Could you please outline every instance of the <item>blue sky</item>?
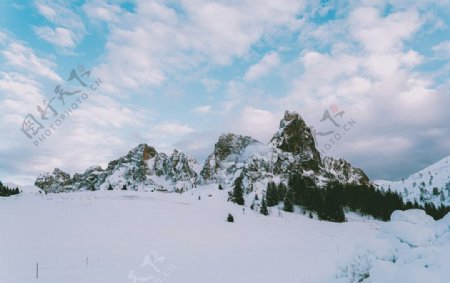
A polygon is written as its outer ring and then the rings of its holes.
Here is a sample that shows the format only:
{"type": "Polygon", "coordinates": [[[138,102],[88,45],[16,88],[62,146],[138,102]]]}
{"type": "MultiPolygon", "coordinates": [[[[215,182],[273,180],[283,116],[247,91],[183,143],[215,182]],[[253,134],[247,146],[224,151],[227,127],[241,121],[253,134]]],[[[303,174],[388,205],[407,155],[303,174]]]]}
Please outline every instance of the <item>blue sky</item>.
{"type": "MultiPolygon", "coordinates": [[[[98,0],[76,1],[39,1],[10,1],[0,4],[0,101],[2,108],[0,123],[0,180],[31,184],[37,175],[57,167],[71,173],[80,172],[92,165],[105,165],[142,142],[154,145],[158,150],[168,152],[176,148],[190,153],[201,161],[212,151],[213,145],[222,132],[233,132],[252,136],[267,143],[275,131],[285,110],[298,111],[309,124],[322,133],[343,130],[321,120],[325,111],[344,111],[344,116],[337,118],[342,125],[353,119],[355,123],[342,139],[329,141],[331,136],[318,136],[318,144],[324,154],[344,158],[364,169],[371,178],[400,179],[450,154],[449,110],[450,6],[449,1],[349,1],[258,1],[254,0],[234,1],[114,1],[98,0]],[[67,80],[71,71],[81,65],[91,70],[90,83],[98,77],[103,82],[79,107],[38,146],[20,130],[27,114],[39,119],[37,107],[55,97],[55,87],[59,85],[68,88],[77,86],[67,80]]],[[[58,113],[66,109],[55,100],[58,113]]]]}

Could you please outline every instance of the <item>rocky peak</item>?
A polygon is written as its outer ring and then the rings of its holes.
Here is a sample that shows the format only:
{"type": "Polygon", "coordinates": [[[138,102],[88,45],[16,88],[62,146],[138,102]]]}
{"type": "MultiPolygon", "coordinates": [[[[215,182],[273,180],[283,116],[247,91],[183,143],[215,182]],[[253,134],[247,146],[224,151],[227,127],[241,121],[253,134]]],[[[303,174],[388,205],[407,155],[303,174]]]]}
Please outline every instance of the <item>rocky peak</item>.
{"type": "Polygon", "coordinates": [[[286,111],[283,118],[280,122],[279,130],[277,132],[273,137],[271,141],[271,145],[285,152],[301,155],[304,158],[315,160],[320,164],[321,160],[319,151],[316,149],[314,140],[309,127],[306,124],[299,114],[295,112],[286,111]]]}
{"type": "Polygon", "coordinates": [[[215,145],[214,154],[219,160],[223,160],[227,157],[232,154],[239,154],[249,145],[253,143],[259,143],[258,141],[248,136],[237,135],[235,134],[230,133],[226,134],[222,134],[219,138],[218,142],[215,145]]]}
{"type": "Polygon", "coordinates": [[[224,181],[223,179],[229,174],[234,175],[230,172],[234,171],[240,155],[244,152],[247,147],[254,144],[260,144],[258,141],[248,136],[245,136],[229,133],[227,134],[222,134],[215,145],[213,153],[209,155],[200,173],[200,183],[206,184],[214,182],[218,182],[222,184],[224,181]],[[227,166],[231,164],[231,168],[227,166]]]}
{"type": "Polygon", "coordinates": [[[56,191],[58,192],[67,190],[71,180],[70,176],[71,175],[67,173],[58,168],[55,168],[52,173],[47,173],[39,175],[36,181],[35,180],[35,185],[40,188],[47,192],[48,191],[56,191]]]}
{"type": "Polygon", "coordinates": [[[157,152],[155,148],[146,144],[141,144],[136,147],[129,151],[129,153],[125,157],[129,159],[148,160],[152,158],[157,155],[157,152]]]}

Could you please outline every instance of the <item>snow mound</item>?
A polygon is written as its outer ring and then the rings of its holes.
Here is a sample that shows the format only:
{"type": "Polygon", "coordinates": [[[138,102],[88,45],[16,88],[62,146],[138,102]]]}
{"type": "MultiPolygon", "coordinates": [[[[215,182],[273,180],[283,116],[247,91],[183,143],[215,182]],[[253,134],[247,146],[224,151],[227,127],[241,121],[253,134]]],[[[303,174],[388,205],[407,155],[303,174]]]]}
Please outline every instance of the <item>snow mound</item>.
{"type": "Polygon", "coordinates": [[[405,282],[412,283],[448,283],[450,276],[450,213],[440,221],[435,221],[421,210],[409,210],[407,211],[395,211],[391,216],[391,222],[382,224],[378,238],[358,245],[353,252],[349,259],[343,260],[338,269],[336,282],[391,283],[405,282]]]}
{"type": "Polygon", "coordinates": [[[428,225],[432,225],[434,223],[434,219],[430,216],[425,213],[425,211],[418,209],[410,209],[412,210],[402,211],[398,210],[393,212],[391,216],[391,222],[396,222],[400,221],[418,225],[424,224],[428,225]]]}

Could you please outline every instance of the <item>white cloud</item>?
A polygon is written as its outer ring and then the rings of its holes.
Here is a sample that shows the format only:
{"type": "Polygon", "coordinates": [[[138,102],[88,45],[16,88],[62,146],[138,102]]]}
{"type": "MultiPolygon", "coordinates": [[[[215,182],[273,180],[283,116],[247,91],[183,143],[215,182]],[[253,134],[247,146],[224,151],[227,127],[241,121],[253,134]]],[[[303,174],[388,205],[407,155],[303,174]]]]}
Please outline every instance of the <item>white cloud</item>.
{"type": "Polygon", "coordinates": [[[441,60],[444,60],[450,58],[450,40],[447,40],[442,42],[432,47],[432,51],[434,52],[436,57],[441,60]]]}
{"type": "Polygon", "coordinates": [[[205,79],[207,78],[203,79],[202,78],[201,82],[205,88],[206,88],[207,92],[211,92],[216,91],[220,84],[220,81],[215,79],[205,79]]]}
{"type": "Polygon", "coordinates": [[[266,54],[258,63],[250,67],[246,73],[244,77],[246,81],[252,81],[260,78],[268,74],[271,70],[272,69],[280,64],[280,59],[278,53],[274,52],[273,52],[266,54]]]}
{"type": "Polygon", "coordinates": [[[101,0],[95,0],[91,1],[87,1],[83,6],[83,10],[90,19],[94,21],[99,20],[104,21],[109,23],[113,23],[117,21],[120,14],[125,13],[120,6],[115,4],[107,3],[107,1],[101,0]]]}
{"type": "Polygon", "coordinates": [[[74,30],[84,32],[85,28],[83,21],[79,15],[70,4],[69,2],[60,1],[40,0],[35,0],[34,3],[39,13],[44,16],[47,20],[56,25],[68,28],[74,30]]]}
{"type": "Polygon", "coordinates": [[[34,4],[40,14],[46,18],[51,23],[57,27],[43,26],[33,28],[38,37],[64,50],[69,50],[74,48],[83,38],[86,32],[86,28],[81,17],[79,15],[73,6],[68,2],[42,0],[35,0],[34,4]]]}
{"type": "Polygon", "coordinates": [[[236,57],[245,56],[253,44],[261,40],[263,36],[275,33],[280,29],[292,26],[296,16],[303,8],[303,1],[292,1],[288,0],[256,2],[252,0],[245,1],[234,2],[181,1],[183,13],[179,14],[169,5],[154,1],[138,1],[134,14],[128,13],[120,16],[116,23],[110,26],[110,31],[106,47],[107,51],[105,63],[99,66],[101,77],[110,82],[109,90],[119,92],[124,89],[136,89],[147,86],[158,86],[173,74],[194,71],[200,66],[209,65],[227,65],[236,57]]]}
{"type": "Polygon", "coordinates": [[[211,106],[205,105],[197,107],[194,110],[194,112],[201,114],[207,114],[211,113],[211,106]]]}
{"type": "Polygon", "coordinates": [[[152,127],[152,132],[151,130],[150,136],[154,135],[159,136],[180,136],[192,133],[194,132],[194,129],[185,124],[181,124],[174,122],[170,122],[166,121],[152,127]]]}
{"type": "Polygon", "coordinates": [[[49,27],[35,27],[34,30],[37,35],[42,39],[57,46],[65,48],[71,48],[75,47],[75,43],[74,34],[69,30],[65,28],[62,28],[58,27],[54,29],[53,29],[49,27]]]}
{"type": "Polygon", "coordinates": [[[262,142],[268,142],[276,131],[278,127],[281,116],[274,114],[268,110],[260,109],[249,106],[243,109],[243,110],[238,117],[232,120],[232,122],[230,131],[236,131],[241,134],[248,135],[262,142]]]}
{"type": "Polygon", "coordinates": [[[393,13],[385,17],[380,17],[380,11],[373,7],[360,7],[352,11],[349,20],[350,29],[355,38],[362,44],[367,51],[379,53],[388,52],[396,50],[400,50],[403,45],[403,41],[412,36],[418,29],[421,24],[418,12],[413,10],[404,12],[399,12],[393,13]]]}
{"type": "Polygon", "coordinates": [[[4,48],[1,52],[6,61],[6,66],[11,68],[15,71],[23,72],[31,76],[43,77],[55,81],[59,81],[63,80],[57,74],[54,70],[56,68],[56,64],[52,61],[48,59],[37,56],[32,48],[29,47],[11,37],[7,36],[2,42],[4,44],[4,48]]]}

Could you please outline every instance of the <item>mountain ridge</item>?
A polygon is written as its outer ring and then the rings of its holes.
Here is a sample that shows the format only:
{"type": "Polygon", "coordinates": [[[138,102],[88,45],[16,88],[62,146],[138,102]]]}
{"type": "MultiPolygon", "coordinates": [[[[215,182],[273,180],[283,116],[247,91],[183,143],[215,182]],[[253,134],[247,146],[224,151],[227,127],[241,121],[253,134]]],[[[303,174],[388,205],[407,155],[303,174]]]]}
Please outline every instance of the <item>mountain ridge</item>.
{"type": "Polygon", "coordinates": [[[431,202],[437,205],[442,204],[450,205],[450,155],[434,163],[415,173],[411,174],[408,178],[397,181],[379,180],[373,180],[374,184],[379,188],[383,190],[391,190],[401,194],[405,201],[415,202],[416,201],[420,204],[427,202],[431,202]]]}
{"type": "Polygon", "coordinates": [[[53,172],[39,175],[34,185],[48,192],[58,192],[84,190],[105,190],[109,188],[118,189],[125,188],[135,190],[155,190],[183,192],[201,185],[217,183],[229,188],[239,176],[243,179],[244,188],[247,193],[253,191],[255,186],[264,188],[268,182],[287,183],[291,173],[298,172],[313,179],[320,186],[330,181],[345,183],[368,184],[370,181],[362,169],[356,168],[346,161],[329,157],[322,159],[316,147],[310,130],[298,112],[286,111],[280,122],[279,128],[268,144],[264,144],[251,137],[229,133],[221,135],[216,143],[212,152],[202,166],[189,154],[176,150],[169,155],[158,151],[152,146],[141,144],[131,150],[124,156],[109,162],[105,170],[99,166],[91,166],[83,173],[77,173],[72,176],[56,167],[53,172]]]}

